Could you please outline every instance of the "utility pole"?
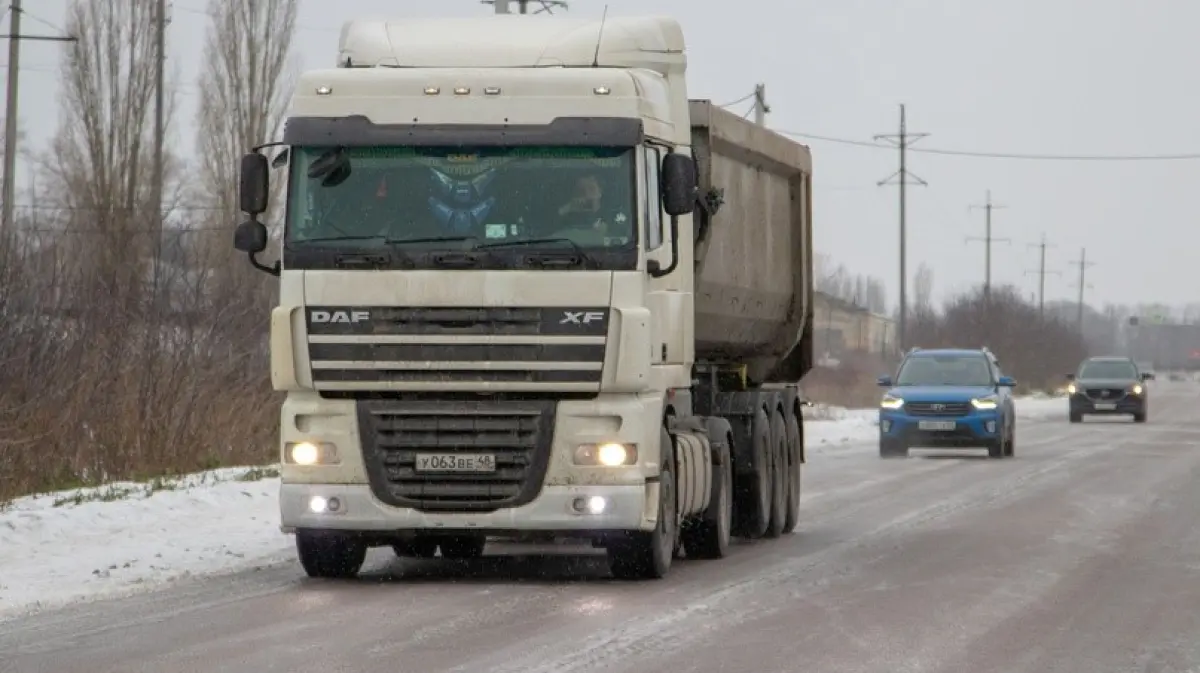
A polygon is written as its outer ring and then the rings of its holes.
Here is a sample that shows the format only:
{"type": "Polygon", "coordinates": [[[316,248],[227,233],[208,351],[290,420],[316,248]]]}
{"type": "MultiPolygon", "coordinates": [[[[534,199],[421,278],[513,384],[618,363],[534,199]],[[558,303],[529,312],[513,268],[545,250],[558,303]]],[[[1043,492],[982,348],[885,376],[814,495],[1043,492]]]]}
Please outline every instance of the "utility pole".
{"type": "Polygon", "coordinates": [[[166,0],[157,0],[155,18],[155,77],[155,101],[153,175],[152,222],[150,227],[155,236],[154,245],[153,273],[152,289],[154,293],[154,305],[158,306],[158,298],[157,294],[161,262],[164,212],[164,160],[165,108],[165,62],[166,58],[165,37],[167,24],[166,7],[166,0]]]}
{"type": "Polygon", "coordinates": [[[1093,262],[1088,262],[1086,256],[1086,248],[1081,248],[1081,254],[1080,259],[1072,263],[1079,267],[1078,292],[1077,319],[1077,327],[1081,336],[1083,333],[1084,305],[1084,296],[1086,285],[1086,269],[1096,264],[1093,262]]]}
{"type": "Polygon", "coordinates": [[[19,103],[20,44],[22,40],[61,42],[76,42],[76,38],[68,36],[29,35],[21,33],[21,19],[23,12],[21,0],[10,0],[10,30],[8,34],[0,36],[9,40],[5,118],[4,161],[2,184],[0,188],[0,197],[3,201],[0,216],[0,238],[5,241],[13,226],[15,195],[19,103]]]}
{"type": "Polygon", "coordinates": [[[875,139],[890,142],[899,149],[899,170],[878,183],[878,187],[897,183],[899,187],[899,287],[898,326],[896,342],[901,353],[907,346],[907,337],[906,330],[907,318],[906,225],[906,192],[910,180],[921,186],[928,186],[927,182],[907,171],[906,157],[907,147],[930,134],[926,133],[911,133],[907,130],[905,105],[900,104],[899,134],[876,134],[875,139]]]}
{"type": "Polygon", "coordinates": [[[761,126],[765,126],[765,115],[771,111],[769,104],[766,102],[765,87],[764,83],[755,84],[754,99],[754,120],[756,125],[761,126]]]}
{"type": "MultiPolygon", "coordinates": [[[[534,10],[533,14],[544,13],[553,14],[553,9],[568,9],[568,2],[565,0],[515,0],[518,6],[519,14],[529,14],[529,5],[534,4],[539,5],[540,9],[534,10]]],[[[512,14],[511,7],[514,0],[481,0],[481,4],[490,4],[494,6],[495,14],[512,14]]]]}
{"type": "Polygon", "coordinates": [[[1026,275],[1032,273],[1036,273],[1039,278],[1039,287],[1037,295],[1037,301],[1039,309],[1039,317],[1044,319],[1045,281],[1045,277],[1049,274],[1062,276],[1060,272],[1046,269],[1046,247],[1054,247],[1047,243],[1045,234],[1043,232],[1041,242],[1037,244],[1030,244],[1029,247],[1039,248],[1039,267],[1037,271],[1026,271],[1026,275]]]}
{"type": "Polygon", "coordinates": [[[1011,242],[1007,238],[993,238],[992,233],[992,216],[993,210],[1002,209],[1006,207],[992,202],[990,189],[986,194],[986,201],[984,205],[978,206],[970,206],[968,210],[981,209],[985,211],[985,237],[968,237],[966,241],[982,241],[985,246],[985,279],[983,291],[985,306],[990,305],[992,271],[991,273],[992,242],[1011,242]]]}

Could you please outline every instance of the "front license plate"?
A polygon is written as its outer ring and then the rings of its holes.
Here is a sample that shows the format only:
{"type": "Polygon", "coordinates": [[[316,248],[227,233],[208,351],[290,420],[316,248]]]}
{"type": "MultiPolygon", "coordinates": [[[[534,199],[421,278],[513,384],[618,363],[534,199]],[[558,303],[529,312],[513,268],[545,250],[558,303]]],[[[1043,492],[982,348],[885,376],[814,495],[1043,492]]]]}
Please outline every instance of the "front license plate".
{"type": "Polygon", "coordinates": [[[952,421],[920,421],[918,425],[919,429],[931,431],[952,431],[956,429],[956,422],[952,421]]]}
{"type": "Polygon", "coordinates": [[[1094,408],[1097,410],[1113,410],[1117,407],[1115,403],[1103,402],[1094,403],[1094,408]]]}
{"type": "Polygon", "coordinates": [[[455,472],[478,473],[488,473],[496,471],[496,460],[494,455],[490,454],[418,454],[416,460],[416,472],[455,472]]]}

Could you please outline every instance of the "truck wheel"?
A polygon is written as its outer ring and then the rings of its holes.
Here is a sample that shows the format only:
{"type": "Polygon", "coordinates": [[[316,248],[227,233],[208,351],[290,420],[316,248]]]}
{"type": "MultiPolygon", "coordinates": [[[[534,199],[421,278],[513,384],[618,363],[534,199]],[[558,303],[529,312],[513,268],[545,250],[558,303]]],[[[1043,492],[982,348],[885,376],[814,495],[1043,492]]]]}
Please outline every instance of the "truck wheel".
{"type": "Polygon", "coordinates": [[[717,464],[713,465],[712,486],[709,504],[705,511],[685,529],[681,531],[686,554],[691,558],[722,559],[727,553],[731,537],[733,506],[733,470],[730,449],[732,438],[726,437],[722,445],[713,445],[713,451],[717,453],[716,460],[717,464]]]}
{"type": "Polygon", "coordinates": [[[460,560],[475,559],[482,556],[486,543],[486,537],[482,535],[457,535],[441,538],[438,542],[443,559],[460,560]]]}
{"type": "Polygon", "coordinates": [[[398,557],[433,558],[438,550],[438,543],[436,539],[428,536],[419,535],[409,539],[392,544],[393,550],[398,557]]]}
{"type": "Polygon", "coordinates": [[[348,579],[356,577],[364,562],[367,549],[363,542],[344,535],[319,533],[307,531],[298,531],[296,535],[296,544],[299,560],[307,575],[316,578],[348,579]]]}
{"type": "Polygon", "coordinates": [[[734,511],[737,535],[752,538],[762,537],[767,530],[770,516],[772,498],[771,487],[771,445],[770,422],[765,410],[761,409],[756,410],[751,423],[751,450],[755,459],[756,473],[748,475],[735,475],[737,485],[734,511]]]}
{"type": "Polygon", "coordinates": [[[668,573],[673,559],[678,537],[678,510],[675,477],[674,442],[664,427],[661,432],[661,467],[657,527],[651,532],[629,531],[611,542],[606,549],[612,575],[619,579],[660,579],[668,573]]]}
{"type": "Polygon", "coordinates": [[[783,533],[792,533],[798,525],[801,494],[802,474],[803,438],[799,417],[795,413],[787,415],[787,426],[788,460],[787,467],[789,488],[788,490],[787,513],[783,533]]]}
{"type": "Polygon", "coordinates": [[[789,491],[790,486],[788,476],[787,461],[788,446],[786,422],[781,412],[775,410],[771,415],[771,440],[772,450],[771,473],[772,492],[770,519],[765,538],[778,538],[782,533],[786,522],[789,491]]]}

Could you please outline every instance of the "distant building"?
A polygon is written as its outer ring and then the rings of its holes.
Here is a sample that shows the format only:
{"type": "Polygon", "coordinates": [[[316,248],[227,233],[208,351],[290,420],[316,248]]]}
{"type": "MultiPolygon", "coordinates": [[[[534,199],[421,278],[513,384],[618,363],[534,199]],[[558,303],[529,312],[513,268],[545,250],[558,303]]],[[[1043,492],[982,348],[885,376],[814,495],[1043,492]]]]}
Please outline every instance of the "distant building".
{"type": "Polygon", "coordinates": [[[821,292],[816,292],[814,302],[814,337],[816,357],[819,363],[833,364],[848,354],[856,352],[889,355],[893,353],[896,347],[894,322],[888,317],[872,312],[866,308],[821,292]]]}

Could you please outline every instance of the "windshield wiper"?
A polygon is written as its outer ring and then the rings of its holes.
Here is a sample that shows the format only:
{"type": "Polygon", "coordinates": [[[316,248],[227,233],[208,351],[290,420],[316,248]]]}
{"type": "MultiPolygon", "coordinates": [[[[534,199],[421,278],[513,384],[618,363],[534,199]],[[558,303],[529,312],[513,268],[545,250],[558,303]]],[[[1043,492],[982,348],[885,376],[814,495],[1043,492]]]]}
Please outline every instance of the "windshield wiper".
{"type": "Polygon", "coordinates": [[[483,244],[476,247],[479,249],[491,249],[505,247],[520,247],[548,243],[565,243],[570,246],[581,261],[589,263],[593,261],[590,255],[576,242],[568,238],[555,237],[557,238],[538,238],[496,242],[483,244]]]}

